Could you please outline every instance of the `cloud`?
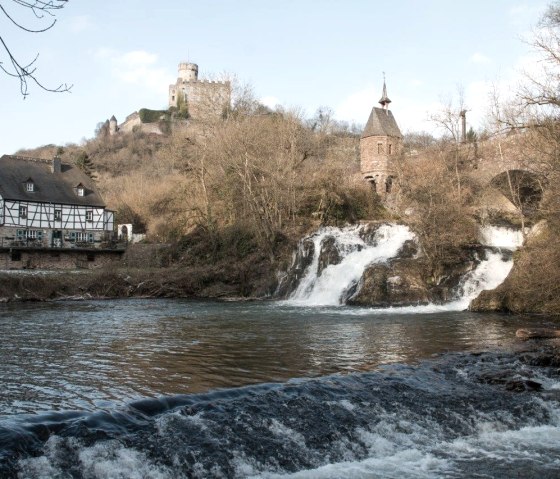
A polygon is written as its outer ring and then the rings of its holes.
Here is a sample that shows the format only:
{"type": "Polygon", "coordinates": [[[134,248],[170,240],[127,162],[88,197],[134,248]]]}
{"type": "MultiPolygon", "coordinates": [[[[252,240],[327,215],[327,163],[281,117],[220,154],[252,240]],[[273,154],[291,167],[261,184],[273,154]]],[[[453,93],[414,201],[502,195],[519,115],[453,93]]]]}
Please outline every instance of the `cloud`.
{"type": "Polygon", "coordinates": [[[68,27],[72,33],[80,33],[92,29],[94,25],[89,16],[85,15],[79,16],[70,17],[68,27]]]}
{"type": "Polygon", "coordinates": [[[259,99],[259,101],[264,105],[272,109],[281,104],[280,100],[276,97],[272,96],[265,96],[259,99]]]}
{"type": "Polygon", "coordinates": [[[158,55],[144,50],[136,50],[122,53],[112,49],[104,48],[100,48],[93,53],[96,59],[110,63],[112,76],[120,83],[127,86],[133,85],[139,88],[147,89],[155,93],[161,94],[166,92],[169,85],[176,80],[168,69],[158,66],[158,55]]]}
{"type": "Polygon", "coordinates": [[[480,64],[488,64],[492,62],[490,58],[479,52],[475,52],[470,58],[469,60],[471,63],[480,64]]]}

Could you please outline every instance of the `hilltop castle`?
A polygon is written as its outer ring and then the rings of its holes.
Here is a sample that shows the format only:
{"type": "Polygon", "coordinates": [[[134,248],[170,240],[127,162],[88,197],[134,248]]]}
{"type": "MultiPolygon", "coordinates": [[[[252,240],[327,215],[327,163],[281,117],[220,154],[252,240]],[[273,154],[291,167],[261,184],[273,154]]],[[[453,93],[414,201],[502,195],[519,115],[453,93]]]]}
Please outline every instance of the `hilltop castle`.
{"type": "Polygon", "coordinates": [[[387,88],[384,80],[382,96],[379,101],[381,108],[373,107],[360,140],[360,150],[361,172],[364,178],[371,183],[375,191],[382,197],[391,192],[396,173],[394,161],[400,153],[402,148],[402,135],[394,117],[388,107],[391,102],[387,95],[387,88]]]}
{"type": "Polygon", "coordinates": [[[168,104],[169,108],[181,108],[182,105],[186,105],[189,117],[195,119],[203,119],[209,117],[221,116],[226,108],[230,105],[231,95],[231,87],[229,81],[211,81],[198,79],[198,65],[193,63],[181,62],[178,68],[178,77],[176,83],[169,86],[168,104]]]}
{"type": "Polygon", "coordinates": [[[183,128],[187,126],[187,120],[201,121],[212,119],[221,118],[229,107],[231,102],[231,86],[229,81],[198,80],[198,64],[183,62],[178,66],[178,77],[176,83],[169,85],[168,96],[168,110],[154,110],[142,109],[127,116],[124,122],[119,125],[114,115],[102,125],[104,130],[108,135],[114,135],[120,132],[130,132],[139,130],[145,133],[162,134],[162,122],[168,124],[168,128],[183,128]]]}

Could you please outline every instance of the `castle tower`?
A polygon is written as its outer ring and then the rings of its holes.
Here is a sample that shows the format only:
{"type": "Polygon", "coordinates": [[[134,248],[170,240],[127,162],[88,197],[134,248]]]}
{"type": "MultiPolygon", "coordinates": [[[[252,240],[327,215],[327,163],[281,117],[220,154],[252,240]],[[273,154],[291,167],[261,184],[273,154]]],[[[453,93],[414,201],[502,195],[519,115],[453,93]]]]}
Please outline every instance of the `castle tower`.
{"type": "Polygon", "coordinates": [[[114,115],[110,118],[109,123],[109,133],[110,135],[114,135],[116,134],[118,130],[118,126],[116,117],[114,115]]]}
{"type": "Polygon", "coordinates": [[[373,107],[360,140],[360,154],[361,172],[364,178],[371,183],[377,194],[383,197],[390,193],[396,176],[395,160],[400,153],[402,145],[402,135],[393,115],[388,106],[391,101],[387,95],[386,83],[384,78],[382,96],[379,101],[381,108],[373,107]]]}
{"type": "Polygon", "coordinates": [[[178,78],[184,81],[198,81],[198,64],[183,62],[179,64],[178,71],[178,78]]]}

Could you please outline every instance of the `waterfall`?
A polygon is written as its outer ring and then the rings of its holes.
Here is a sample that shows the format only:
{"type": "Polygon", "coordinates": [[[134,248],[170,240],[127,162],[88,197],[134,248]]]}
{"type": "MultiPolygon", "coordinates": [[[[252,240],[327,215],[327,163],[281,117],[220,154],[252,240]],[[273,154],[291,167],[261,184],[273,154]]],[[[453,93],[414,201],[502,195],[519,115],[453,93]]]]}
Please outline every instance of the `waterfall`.
{"type": "Polygon", "coordinates": [[[510,250],[514,250],[523,245],[523,235],[521,230],[487,225],[480,228],[480,241],[482,245],[493,247],[502,248],[510,250]]]}
{"type": "Polygon", "coordinates": [[[415,239],[415,235],[405,225],[383,224],[376,231],[373,237],[368,242],[364,225],[339,229],[331,227],[321,229],[311,237],[314,246],[312,262],[307,268],[297,288],[290,297],[289,302],[293,304],[314,305],[338,305],[343,304],[352,288],[356,286],[367,266],[373,263],[380,263],[396,256],[406,241],[415,239]],[[321,269],[320,261],[322,249],[328,239],[334,242],[334,247],[340,258],[339,264],[329,264],[321,269]]]}
{"type": "MultiPolygon", "coordinates": [[[[320,306],[336,306],[344,304],[346,300],[355,290],[366,268],[372,264],[385,262],[397,256],[407,241],[416,239],[414,234],[407,226],[394,224],[382,224],[371,237],[363,225],[343,228],[326,227],[319,230],[305,240],[310,248],[304,248],[302,240],[295,263],[302,257],[312,255],[295,289],[286,302],[291,305],[320,306]]],[[[522,245],[523,237],[520,231],[502,227],[486,226],[480,230],[480,241],[486,248],[483,259],[469,272],[462,279],[455,293],[455,299],[443,304],[431,304],[419,306],[384,308],[377,310],[384,312],[418,313],[440,311],[459,311],[467,309],[469,305],[482,291],[494,289],[504,281],[513,267],[512,252],[522,245]]]]}

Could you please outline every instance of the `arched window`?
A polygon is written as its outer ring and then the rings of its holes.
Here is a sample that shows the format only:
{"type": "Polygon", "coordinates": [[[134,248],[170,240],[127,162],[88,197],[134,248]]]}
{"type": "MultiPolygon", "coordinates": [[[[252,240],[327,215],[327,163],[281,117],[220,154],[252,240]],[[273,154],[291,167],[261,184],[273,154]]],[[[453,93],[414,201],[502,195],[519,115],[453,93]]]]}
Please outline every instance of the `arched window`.
{"type": "Polygon", "coordinates": [[[392,189],[393,177],[389,176],[386,181],[386,193],[390,193],[392,189]]]}

